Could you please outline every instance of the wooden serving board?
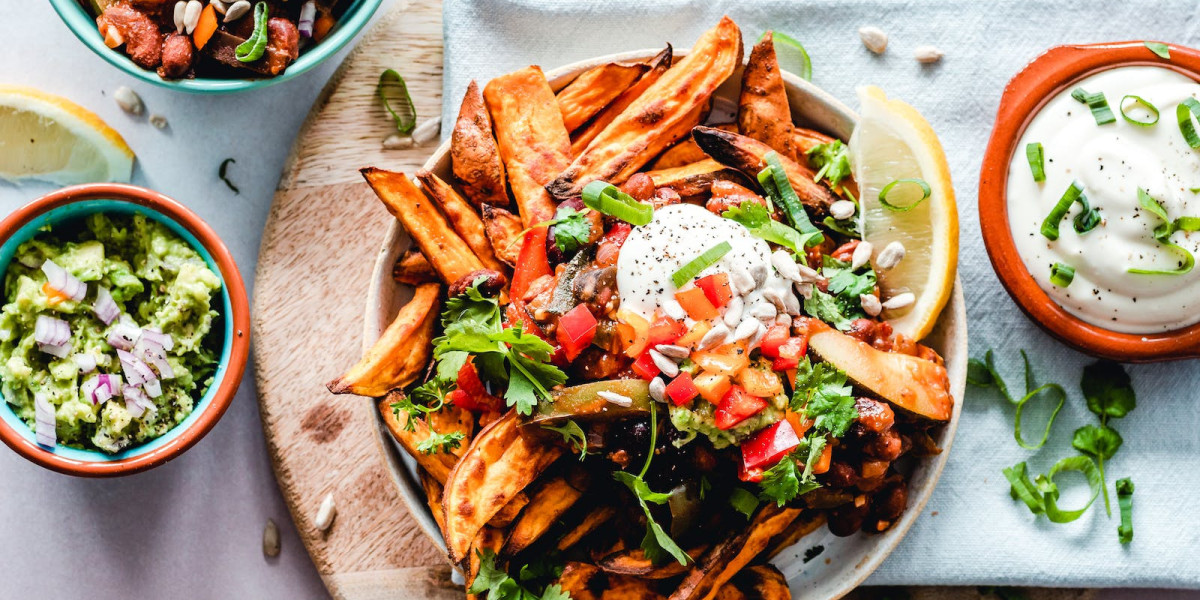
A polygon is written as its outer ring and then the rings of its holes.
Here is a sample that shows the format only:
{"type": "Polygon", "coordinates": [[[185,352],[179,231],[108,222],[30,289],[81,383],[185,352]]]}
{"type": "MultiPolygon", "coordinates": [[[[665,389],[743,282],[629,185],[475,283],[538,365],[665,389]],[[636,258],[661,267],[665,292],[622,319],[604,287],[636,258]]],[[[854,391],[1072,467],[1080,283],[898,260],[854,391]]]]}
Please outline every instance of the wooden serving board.
{"type": "MultiPolygon", "coordinates": [[[[451,583],[448,562],[411,519],[385,466],[373,415],[374,403],[366,398],[329,395],[324,384],[354,363],[361,354],[364,311],[371,269],[391,219],[357,171],[367,165],[413,173],[434,149],[434,145],[404,150],[384,150],[380,142],[394,130],[373,92],[380,73],[390,67],[402,72],[421,118],[440,115],[442,74],[441,2],[400,0],[363,40],[322,92],[299,133],[275,196],[262,239],[256,277],[253,312],[255,368],[263,428],[277,480],[306,549],[333,597],[348,600],[462,598],[461,589],[451,583]],[[314,524],[320,503],[331,492],[338,513],[331,528],[322,534],[314,524]]],[[[919,588],[908,590],[913,599],[979,598],[975,589],[919,588]]],[[[1040,600],[1085,598],[1087,594],[1067,589],[1032,594],[1040,600]]]]}

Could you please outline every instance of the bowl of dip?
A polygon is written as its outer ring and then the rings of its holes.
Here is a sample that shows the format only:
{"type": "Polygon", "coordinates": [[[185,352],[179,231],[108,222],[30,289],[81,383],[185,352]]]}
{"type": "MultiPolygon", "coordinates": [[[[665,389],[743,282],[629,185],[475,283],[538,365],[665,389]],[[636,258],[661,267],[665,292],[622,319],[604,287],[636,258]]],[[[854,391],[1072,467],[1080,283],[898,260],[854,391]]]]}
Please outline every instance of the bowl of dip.
{"type": "Polygon", "coordinates": [[[147,189],[121,184],[90,184],[65,188],[29,203],[0,222],[0,266],[5,284],[0,318],[0,440],[34,463],[63,473],[93,477],[131,474],[161,465],[191,447],[211,429],[226,410],[241,381],[249,348],[249,310],[242,278],[227,248],[205,222],[177,201],[147,189]]]}
{"type": "Polygon", "coordinates": [[[1132,42],[1055,47],[1038,57],[1012,79],[1004,91],[981,171],[979,213],[984,240],[991,262],[1007,291],[1029,317],[1054,337],[1088,354],[1123,361],[1160,361],[1200,356],[1200,269],[1193,268],[1195,255],[1200,252],[1200,218],[1200,151],[1189,144],[1177,115],[1200,97],[1200,51],[1177,46],[1138,41],[1132,42]]]}

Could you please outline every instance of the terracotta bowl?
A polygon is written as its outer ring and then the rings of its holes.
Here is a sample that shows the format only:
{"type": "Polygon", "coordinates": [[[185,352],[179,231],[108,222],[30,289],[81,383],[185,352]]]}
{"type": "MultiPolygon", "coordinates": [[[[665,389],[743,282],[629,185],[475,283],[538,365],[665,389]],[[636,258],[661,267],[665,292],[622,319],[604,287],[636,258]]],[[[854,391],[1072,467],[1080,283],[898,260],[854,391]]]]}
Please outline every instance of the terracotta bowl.
{"type": "Polygon", "coordinates": [[[44,467],[70,475],[97,477],[128,475],[161,465],[184,452],[210,431],[227,409],[240,384],[249,351],[249,308],[242,278],[230,253],[216,233],[195,213],[169,197],[141,187],[119,184],[86,184],[64,188],[35,200],[7,216],[0,224],[0,271],[6,272],[18,245],[32,237],[44,226],[100,212],[144,215],[165,225],[194,248],[223,281],[222,289],[218,297],[220,318],[215,325],[222,338],[219,362],[211,385],[186,418],[162,436],[110,455],[96,450],[82,450],[59,445],[51,450],[37,444],[32,429],[19,419],[8,403],[0,399],[0,440],[27,459],[44,467]]]}
{"type": "Polygon", "coordinates": [[[979,217],[986,248],[996,273],[1009,294],[1031,320],[1060,341],[1090,355],[1126,362],[1148,362],[1200,357],[1200,324],[1162,333],[1134,334],[1113,332],[1083,321],[1063,309],[1038,286],[1018,254],[1010,228],[1007,209],[1007,183],[1010,161],[1027,126],[1045,103],[1082,79],[1101,71],[1123,66],[1155,66],[1172,69],[1200,81],[1200,51],[1170,44],[1170,59],[1161,59],[1140,41],[1101,44],[1057,46],[1037,57],[1009,82],[1001,99],[995,126],[987,147],[982,167],[979,194],[979,217]]]}
{"type": "MultiPolygon", "coordinates": [[[[947,459],[958,422],[966,380],[967,346],[967,323],[960,285],[955,290],[941,316],[938,326],[924,341],[940,352],[945,359],[956,404],[950,422],[942,428],[937,440],[944,452],[920,463],[911,477],[908,509],[894,527],[879,535],[858,534],[844,538],[835,537],[823,526],[778,554],[772,561],[788,579],[795,596],[816,600],[840,598],[864,581],[899,544],[930,498],[947,459]],[[819,560],[804,561],[804,551],[820,544],[825,548],[819,560]]],[[[364,332],[364,349],[374,342],[411,295],[411,289],[396,283],[390,275],[395,261],[411,242],[398,222],[393,222],[379,253],[368,294],[364,332]]],[[[794,121],[848,141],[858,116],[838,100],[812,84],[787,72],[783,73],[794,121]]],[[[400,494],[415,519],[437,547],[445,548],[439,529],[430,512],[416,472],[415,462],[395,444],[374,405],[370,406],[378,427],[377,441],[400,494]]],[[[645,60],[661,50],[653,49],[600,57],[546,71],[551,88],[560,89],[586,69],[612,61],[645,60]]],[[[741,78],[740,69],[715,93],[712,122],[728,121],[735,109],[741,78]]],[[[447,180],[452,181],[448,141],[433,151],[424,167],[447,180]]],[[[675,57],[683,56],[688,51],[676,49],[675,57]]]]}

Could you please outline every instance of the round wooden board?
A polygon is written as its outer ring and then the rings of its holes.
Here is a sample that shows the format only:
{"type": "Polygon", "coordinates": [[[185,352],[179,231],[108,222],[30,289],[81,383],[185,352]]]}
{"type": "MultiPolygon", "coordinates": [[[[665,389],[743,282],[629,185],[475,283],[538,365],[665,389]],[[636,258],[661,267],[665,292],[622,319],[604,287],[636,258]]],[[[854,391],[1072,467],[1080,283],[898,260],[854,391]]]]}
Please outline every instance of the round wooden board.
{"type": "MultiPolygon", "coordinates": [[[[373,262],[391,219],[357,171],[370,165],[411,173],[422,164],[435,146],[385,151],[380,143],[394,129],[373,93],[380,71],[394,67],[403,74],[420,116],[440,116],[442,73],[441,2],[399,0],[366,36],[322,92],[299,133],[281,180],[264,230],[256,276],[253,312],[254,361],[262,422],[275,474],[300,536],[332,596],[349,600],[462,598],[461,589],[450,582],[450,566],[408,514],[384,462],[373,416],[374,403],[366,398],[329,395],[324,384],[356,361],[362,352],[362,321],[373,262]],[[321,501],[332,492],[338,514],[328,532],[320,532],[314,524],[321,501]]],[[[908,594],[915,599],[980,598],[975,588],[912,588],[908,594]]],[[[1076,600],[1091,595],[1073,590],[1046,590],[1030,594],[1038,600],[1076,600]]]]}

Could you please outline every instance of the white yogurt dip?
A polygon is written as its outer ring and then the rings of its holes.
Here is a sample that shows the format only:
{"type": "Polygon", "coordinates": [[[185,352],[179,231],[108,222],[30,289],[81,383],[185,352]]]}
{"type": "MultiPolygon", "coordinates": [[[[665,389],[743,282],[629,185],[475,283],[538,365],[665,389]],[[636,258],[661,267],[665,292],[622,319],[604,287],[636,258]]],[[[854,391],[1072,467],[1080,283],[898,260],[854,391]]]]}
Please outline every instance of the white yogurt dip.
{"type": "MultiPolygon", "coordinates": [[[[1200,267],[1182,275],[1132,274],[1130,268],[1169,270],[1179,268],[1182,255],[1155,240],[1154,229],[1164,222],[1138,204],[1138,188],[1144,189],[1164,207],[1170,219],[1200,215],[1200,149],[1194,150],[1186,144],[1176,120],[1176,108],[1186,97],[1200,97],[1200,84],[1183,74],[1161,67],[1131,66],[1111,69],[1091,76],[1067,88],[1044,105],[1025,130],[1009,165],[1007,195],[1009,223],[1019,255],[1039,286],[1064,309],[1084,321],[1109,330],[1126,333],[1154,333],[1177,329],[1200,321],[1200,267]],[[1073,181],[1079,183],[1092,207],[1100,210],[1101,224],[1089,232],[1077,234],[1072,219],[1083,210],[1076,202],[1059,224],[1059,239],[1052,241],[1041,233],[1042,224],[1073,181]],[[1121,116],[1122,97],[1138,95],[1157,108],[1161,115],[1155,125],[1141,127],[1129,122],[1121,116]],[[1075,88],[1103,93],[1117,121],[1098,126],[1089,107],[1070,96],[1075,88]],[[1043,144],[1045,181],[1035,182],[1025,150],[1028,143],[1043,144]],[[1075,268],[1074,278],[1066,288],[1051,283],[1051,266],[1059,262],[1075,268]]],[[[1200,233],[1176,232],[1169,239],[1194,255],[1200,254],[1200,233]]],[[[1153,120],[1150,113],[1131,99],[1124,103],[1126,114],[1139,121],[1153,120]]]]}

